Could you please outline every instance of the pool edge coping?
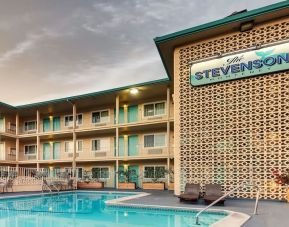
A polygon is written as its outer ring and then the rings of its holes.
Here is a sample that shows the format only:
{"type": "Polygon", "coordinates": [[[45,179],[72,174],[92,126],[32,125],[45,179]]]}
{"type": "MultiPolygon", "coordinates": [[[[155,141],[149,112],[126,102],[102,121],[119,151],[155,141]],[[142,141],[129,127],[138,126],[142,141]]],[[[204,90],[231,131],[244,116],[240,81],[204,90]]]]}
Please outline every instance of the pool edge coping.
{"type": "MultiPolygon", "coordinates": [[[[203,209],[201,208],[195,208],[183,207],[169,206],[151,205],[145,204],[123,203],[125,201],[143,197],[150,195],[150,193],[142,192],[135,192],[139,194],[137,195],[130,196],[109,200],[105,201],[105,204],[112,207],[125,207],[142,208],[146,208],[167,209],[172,209],[186,211],[199,211],[203,209]]],[[[214,227],[240,227],[244,225],[251,217],[250,215],[240,212],[237,212],[229,210],[223,209],[208,209],[207,211],[211,212],[212,213],[218,213],[223,212],[228,213],[228,215],[209,226],[214,227]]],[[[118,191],[113,191],[116,192],[118,191]]]]}
{"type": "MultiPolygon", "coordinates": [[[[0,196],[0,200],[6,199],[21,198],[38,196],[45,195],[50,195],[70,193],[79,192],[91,192],[111,194],[113,193],[120,194],[134,194],[129,196],[108,200],[104,203],[109,207],[122,207],[143,208],[166,209],[173,209],[183,211],[199,211],[203,209],[201,208],[180,207],[172,206],[151,205],[145,204],[123,203],[125,201],[131,200],[151,195],[151,193],[143,192],[118,191],[107,191],[103,190],[99,191],[87,190],[74,190],[72,191],[65,191],[49,193],[49,192],[46,193],[36,192],[32,194],[20,195],[1,197],[0,196]]],[[[214,213],[226,212],[228,215],[216,222],[209,226],[214,227],[241,227],[252,217],[249,215],[241,212],[237,212],[229,210],[223,209],[208,209],[209,212],[214,213]]]]}

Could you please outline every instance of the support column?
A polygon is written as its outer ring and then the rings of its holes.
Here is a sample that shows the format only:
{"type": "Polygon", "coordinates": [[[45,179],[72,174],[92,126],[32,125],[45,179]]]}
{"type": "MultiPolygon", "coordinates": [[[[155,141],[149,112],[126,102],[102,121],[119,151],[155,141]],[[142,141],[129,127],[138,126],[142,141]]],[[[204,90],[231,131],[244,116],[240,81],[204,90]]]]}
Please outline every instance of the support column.
{"type": "Polygon", "coordinates": [[[19,163],[18,165],[19,160],[20,144],[19,137],[18,139],[20,127],[19,124],[19,115],[17,112],[16,117],[15,123],[16,125],[16,163],[17,171],[18,173],[19,163]]]}
{"type": "Polygon", "coordinates": [[[40,132],[40,114],[39,110],[37,110],[36,117],[37,121],[36,119],[37,127],[37,134],[41,133],[40,132]]]}
{"type": "Polygon", "coordinates": [[[40,154],[40,139],[39,135],[40,131],[40,113],[38,109],[36,113],[36,117],[37,133],[37,153],[36,157],[37,161],[37,169],[39,172],[39,168],[40,154]]]}
{"type": "Polygon", "coordinates": [[[76,131],[75,133],[76,125],[76,106],[77,105],[73,104],[73,153],[72,170],[74,178],[76,175],[76,153],[77,149],[76,140],[76,131]]]}
{"type": "Polygon", "coordinates": [[[118,176],[119,166],[119,160],[116,160],[116,169],[115,180],[116,184],[114,185],[116,185],[116,189],[118,189],[118,181],[119,179],[118,178],[119,174],[118,176]]]}
{"type": "MultiPolygon", "coordinates": [[[[116,133],[115,150],[115,155],[117,159],[118,159],[119,155],[119,129],[117,125],[116,128],[116,133]]],[[[115,124],[118,125],[119,121],[119,95],[117,95],[116,98],[116,102],[115,109],[116,107],[115,115],[116,113],[115,120],[115,124]]],[[[116,172],[115,177],[116,187],[118,190],[118,177],[119,165],[119,161],[120,160],[116,160],[116,172]]]]}
{"type": "Polygon", "coordinates": [[[19,115],[17,112],[16,117],[16,136],[18,136],[20,131],[18,130],[20,130],[19,119],[19,115]]]}
{"type": "Polygon", "coordinates": [[[119,122],[119,96],[116,96],[116,108],[115,115],[116,113],[115,120],[115,124],[117,124],[118,126],[119,122]]]}
{"type": "Polygon", "coordinates": [[[170,89],[168,86],[167,91],[167,118],[169,121],[170,117],[170,108],[171,100],[170,89]]]}
{"type": "Polygon", "coordinates": [[[19,138],[17,138],[16,141],[16,162],[18,163],[19,162],[19,158],[20,144],[19,138]]]}
{"type": "Polygon", "coordinates": [[[39,165],[40,155],[40,138],[38,134],[37,136],[37,152],[36,156],[37,162],[37,169],[39,169],[39,165]]]}
{"type": "Polygon", "coordinates": [[[169,172],[168,171],[167,177],[167,181],[168,187],[169,189],[170,181],[170,158],[167,158],[167,168],[169,172]]]}

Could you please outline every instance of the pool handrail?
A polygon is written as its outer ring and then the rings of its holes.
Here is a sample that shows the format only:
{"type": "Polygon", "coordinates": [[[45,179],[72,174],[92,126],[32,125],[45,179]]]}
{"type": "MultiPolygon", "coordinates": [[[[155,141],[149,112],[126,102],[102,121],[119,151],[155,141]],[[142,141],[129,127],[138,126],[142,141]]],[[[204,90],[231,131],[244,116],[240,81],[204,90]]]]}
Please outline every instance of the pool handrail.
{"type": "Polygon", "coordinates": [[[224,199],[233,192],[242,187],[243,187],[247,186],[252,187],[257,189],[256,200],[254,208],[254,213],[252,214],[256,215],[258,214],[257,212],[258,208],[258,204],[260,195],[260,188],[256,185],[252,183],[248,183],[247,182],[240,184],[236,187],[231,190],[210,204],[209,205],[198,212],[195,217],[196,222],[195,222],[198,226],[199,224],[199,216],[208,209],[220,201],[224,199]]]}

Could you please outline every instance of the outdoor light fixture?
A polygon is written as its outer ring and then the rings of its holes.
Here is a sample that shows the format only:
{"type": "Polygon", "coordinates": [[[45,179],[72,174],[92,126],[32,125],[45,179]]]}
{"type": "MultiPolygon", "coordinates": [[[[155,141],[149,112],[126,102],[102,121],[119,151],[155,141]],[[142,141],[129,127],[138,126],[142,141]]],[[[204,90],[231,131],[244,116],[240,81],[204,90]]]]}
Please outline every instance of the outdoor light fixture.
{"type": "Polygon", "coordinates": [[[254,21],[251,21],[243,23],[240,25],[240,31],[243,32],[251,30],[254,26],[254,21]]]}
{"type": "Polygon", "coordinates": [[[139,90],[136,88],[132,88],[131,90],[130,88],[130,93],[133,95],[135,95],[139,93],[139,90]]]}

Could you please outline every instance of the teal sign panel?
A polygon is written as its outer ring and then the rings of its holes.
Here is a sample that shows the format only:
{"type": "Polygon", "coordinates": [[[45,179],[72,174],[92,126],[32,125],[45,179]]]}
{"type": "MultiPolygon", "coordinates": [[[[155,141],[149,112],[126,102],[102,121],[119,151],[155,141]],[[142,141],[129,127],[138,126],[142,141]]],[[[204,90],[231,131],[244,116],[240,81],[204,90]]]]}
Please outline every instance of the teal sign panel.
{"type": "Polygon", "coordinates": [[[256,50],[253,50],[242,53],[229,55],[224,57],[196,63],[191,65],[190,72],[190,81],[192,86],[198,86],[220,82],[223,82],[231,80],[244,78],[281,71],[289,69],[289,43],[285,43],[277,45],[268,47],[256,50]]]}

